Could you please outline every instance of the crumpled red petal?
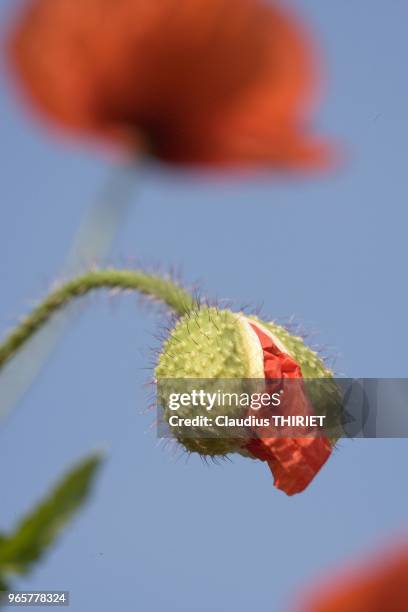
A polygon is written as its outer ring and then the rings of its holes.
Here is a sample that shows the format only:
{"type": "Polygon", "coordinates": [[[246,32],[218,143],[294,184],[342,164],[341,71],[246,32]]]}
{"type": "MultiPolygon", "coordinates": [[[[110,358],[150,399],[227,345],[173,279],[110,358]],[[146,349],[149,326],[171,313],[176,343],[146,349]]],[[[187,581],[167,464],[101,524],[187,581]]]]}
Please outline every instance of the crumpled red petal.
{"type": "Polygon", "coordinates": [[[289,355],[281,351],[273,342],[270,336],[263,332],[258,326],[253,323],[250,323],[251,327],[256,333],[261,345],[263,351],[264,367],[264,374],[266,379],[302,378],[302,372],[298,363],[289,355]]]}
{"type": "MultiPolygon", "coordinates": [[[[292,495],[302,492],[310,483],[330,456],[332,449],[330,442],[326,437],[309,437],[301,438],[277,437],[275,428],[271,424],[269,428],[255,426],[252,430],[256,436],[246,445],[246,449],[255,457],[268,463],[274,478],[274,485],[288,495],[292,495]]],[[[265,333],[255,324],[251,323],[252,328],[258,336],[263,351],[265,379],[287,379],[302,378],[302,373],[299,364],[289,355],[278,348],[271,337],[265,333]]],[[[290,413],[294,408],[298,414],[307,414],[311,407],[300,387],[293,389],[293,399],[289,408],[290,413]]]]}
{"type": "Polygon", "coordinates": [[[317,437],[315,438],[259,438],[252,440],[246,447],[252,455],[261,460],[266,461],[274,477],[274,485],[290,496],[301,492],[309,485],[331,454],[331,443],[325,438],[317,437]]]}

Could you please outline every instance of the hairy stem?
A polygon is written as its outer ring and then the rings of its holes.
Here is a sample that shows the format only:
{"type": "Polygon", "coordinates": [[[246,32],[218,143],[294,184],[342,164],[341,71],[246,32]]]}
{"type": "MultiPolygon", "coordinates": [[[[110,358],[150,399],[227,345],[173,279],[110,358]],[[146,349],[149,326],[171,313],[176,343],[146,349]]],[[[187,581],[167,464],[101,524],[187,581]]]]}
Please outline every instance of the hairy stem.
{"type": "Polygon", "coordinates": [[[0,370],[23,346],[42,326],[46,324],[53,315],[67,305],[74,299],[98,289],[112,289],[133,290],[143,294],[151,296],[169,306],[176,314],[183,315],[198,306],[191,295],[168,279],[138,271],[126,270],[106,269],[88,272],[69,281],[53,291],[26,317],[20,323],[0,345],[0,370]]]}

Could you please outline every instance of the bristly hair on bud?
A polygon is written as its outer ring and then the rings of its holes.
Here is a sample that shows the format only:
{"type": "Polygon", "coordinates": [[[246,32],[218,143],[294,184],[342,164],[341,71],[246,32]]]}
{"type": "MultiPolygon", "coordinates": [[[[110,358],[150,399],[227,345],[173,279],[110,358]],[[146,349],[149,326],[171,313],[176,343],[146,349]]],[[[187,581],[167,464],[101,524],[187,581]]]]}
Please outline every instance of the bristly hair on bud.
{"type": "MultiPolygon", "coordinates": [[[[307,346],[302,338],[292,334],[283,327],[273,322],[262,321],[257,317],[209,306],[192,311],[180,318],[165,342],[156,367],[155,376],[159,384],[159,402],[163,409],[163,420],[169,423],[172,413],[169,409],[167,399],[172,387],[172,380],[203,379],[214,381],[237,379],[237,384],[234,389],[243,393],[248,392],[248,380],[255,379],[264,380],[293,378],[298,379],[332,379],[333,374],[314,351],[307,346]]],[[[244,433],[238,428],[230,430],[228,436],[222,435],[219,428],[213,425],[217,416],[244,418],[248,413],[248,408],[235,405],[229,406],[214,404],[211,422],[203,422],[187,433],[185,427],[169,426],[170,432],[188,452],[195,452],[204,456],[219,457],[234,453],[267,462],[273,474],[276,486],[290,495],[302,491],[311,481],[329,457],[335,440],[324,437],[283,438],[256,427],[251,428],[249,441],[247,429],[244,433]]],[[[325,412],[338,405],[339,398],[330,386],[322,385],[317,388],[313,386],[312,402],[315,409],[325,412]]],[[[178,414],[181,419],[192,418],[197,414],[192,405],[179,407],[178,414]]]]}

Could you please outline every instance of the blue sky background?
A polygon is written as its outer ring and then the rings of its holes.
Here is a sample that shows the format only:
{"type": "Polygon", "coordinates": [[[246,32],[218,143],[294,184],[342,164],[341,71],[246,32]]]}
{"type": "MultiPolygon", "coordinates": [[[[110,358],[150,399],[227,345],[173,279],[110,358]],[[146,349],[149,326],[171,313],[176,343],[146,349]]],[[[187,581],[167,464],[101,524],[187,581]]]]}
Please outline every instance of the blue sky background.
{"type": "MultiPolygon", "coordinates": [[[[291,499],[274,489],[266,466],[240,458],[217,467],[204,465],[199,458],[177,460],[157,444],[150,414],[142,414],[149,400],[145,384],[156,332],[164,319],[129,296],[112,299],[103,296],[91,298],[34,386],[0,429],[0,529],[7,529],[40,497],[69,464],[95,448],[106,448],[109,454],[92,501],[34,573],[16,585],[26,589],[70,589],[73,611],[103,612],[136,610],[190,612],[260,609],[276,612],[287,609],[295,592],[332,567],[369,552],[406,528],[408,501],[406,482],[407,440],[344,441],[307,491],[291,499]]],[[[320,131],[338,138],[347,152],[347,161],[337,174],[295,179],[212,180],[151,167],[143,176],[133,210],[109,261],[124,266],[134,257],[149,265],[181,267],[186,283],[199,281],[206,294],[243,303],[263,304],[263,315],[283,321],[292,315],[307,330],[317,333],[313,341],[332,347],[337,371],[348,376],[407,376],[407,193],[408,87],[406,75],[408,4],[402,0],[296,1],[319,38],[326,60],[329,90],[316,120],[320,131]]],[[[0,329],[5,331],[55,280],[82,216],[111,169],[108,163],[90,150],[66,147],[26,116],[3,74],[0,85],[0,161],[1,183],[0,250],[0,329]]],[[[2,25],[13,0],[2,0],[0,18],[2,25]]]]}

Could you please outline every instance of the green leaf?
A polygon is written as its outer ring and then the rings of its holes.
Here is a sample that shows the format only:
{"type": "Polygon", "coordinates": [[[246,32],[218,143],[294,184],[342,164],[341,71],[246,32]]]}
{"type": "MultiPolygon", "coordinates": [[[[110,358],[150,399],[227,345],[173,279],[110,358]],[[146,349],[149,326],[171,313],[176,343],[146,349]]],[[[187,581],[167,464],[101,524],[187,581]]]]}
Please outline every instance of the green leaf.
{"type": "MultiPolygon", "coordinates": [[[[0,594],[1,592],[2,591],[6,591],[10,590],[2,575],[0,573],[0,594]]],[[[0,599],[0,604],[1,602],[1,597],[0,599]]]]}
{"type": "Polygon", "coordinates": [[[28,571],[32,563],[40,559],[47,550],[54,542],[61,531],[88,498],[94,478],[102,460],[101,455],[92,455],[78,464],[67,474],[63,478],[41,503],[22,520],[13,533],[7,537],[0,536],[0,575],[12,573],[22,574],[28,571]]]}

